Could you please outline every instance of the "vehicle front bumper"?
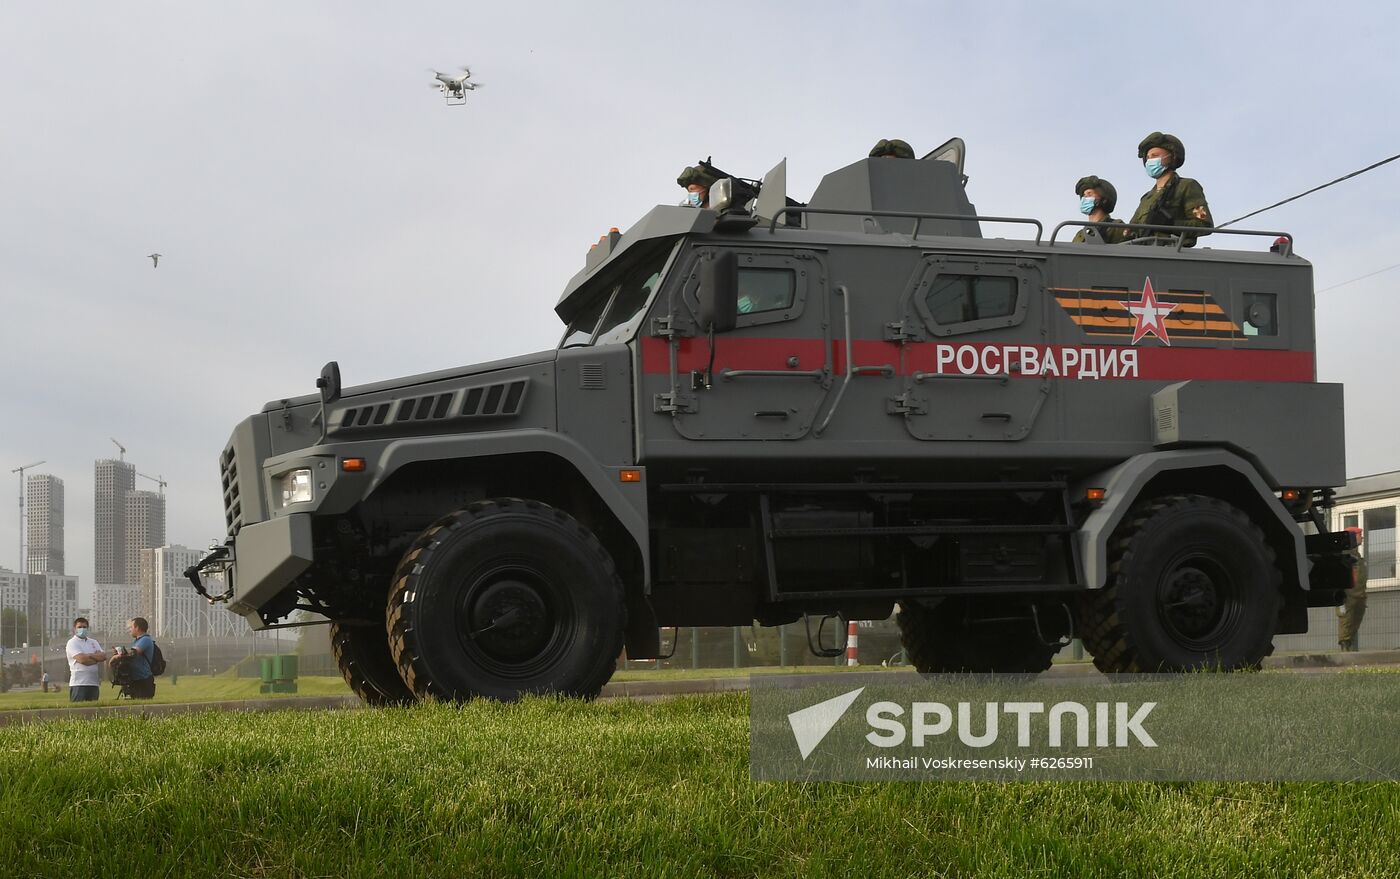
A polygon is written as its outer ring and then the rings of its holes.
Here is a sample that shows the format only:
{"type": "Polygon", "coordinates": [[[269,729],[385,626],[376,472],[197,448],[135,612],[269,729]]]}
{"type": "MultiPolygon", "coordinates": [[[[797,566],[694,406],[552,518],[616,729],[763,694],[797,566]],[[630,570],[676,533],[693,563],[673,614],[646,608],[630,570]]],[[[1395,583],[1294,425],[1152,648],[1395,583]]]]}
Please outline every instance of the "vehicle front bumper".
{"type": "Polygon", "coordinates": [[[231,610],[247,618],[256,629],[265,625],[257,611],[272,599],[309,567],[313,560],[311,517],[310,513],[292,513],[266,521],[244,526],[224,545],[213,550],[185,573],[197,589],[212,602],[227,601],[231,610]],[[222,595],[212,595],[201,579],[205,573],[222,573],[225,585],[222,595]]]}

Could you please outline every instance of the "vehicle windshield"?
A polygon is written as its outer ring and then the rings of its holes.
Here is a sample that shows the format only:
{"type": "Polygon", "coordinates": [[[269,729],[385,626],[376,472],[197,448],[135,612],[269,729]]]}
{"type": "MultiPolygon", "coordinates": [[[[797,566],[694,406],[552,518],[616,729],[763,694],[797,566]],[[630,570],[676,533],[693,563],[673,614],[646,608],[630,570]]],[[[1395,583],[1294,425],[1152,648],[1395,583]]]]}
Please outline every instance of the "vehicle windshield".
{"type": "Polygon", "coordinates": [[[608,344],[626,341],[633,334],[661,280],[667,262],[675,248],[668,244],[645,249],[619,276],[614,274],[613,279],[602,284],[570,323],[560,344],[561,348],[595,344],[608,344]]]}

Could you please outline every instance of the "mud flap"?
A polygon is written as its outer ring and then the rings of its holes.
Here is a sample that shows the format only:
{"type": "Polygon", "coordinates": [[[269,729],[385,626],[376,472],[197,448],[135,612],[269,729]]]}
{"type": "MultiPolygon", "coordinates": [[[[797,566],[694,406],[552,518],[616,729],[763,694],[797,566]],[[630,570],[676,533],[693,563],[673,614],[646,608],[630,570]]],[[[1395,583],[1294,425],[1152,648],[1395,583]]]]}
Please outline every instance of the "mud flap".
{"type": "Polygon", "coordinates": [[[628,588],[626,597],[627,623],[624,635],[625,650],[628,659],[654,659],[660,656],[661,644],[660,629],[654,612],[649,602],[639,589],[628,588]]]}

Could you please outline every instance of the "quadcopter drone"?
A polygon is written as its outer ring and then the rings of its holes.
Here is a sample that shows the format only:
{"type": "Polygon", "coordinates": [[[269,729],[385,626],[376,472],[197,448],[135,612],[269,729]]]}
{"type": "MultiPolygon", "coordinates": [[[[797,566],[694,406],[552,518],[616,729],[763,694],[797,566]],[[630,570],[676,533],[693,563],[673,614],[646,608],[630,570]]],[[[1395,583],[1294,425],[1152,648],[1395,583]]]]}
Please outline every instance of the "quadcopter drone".
{"type": "Polygon", "coordinates": [[[432,70],[436,82],[430,85],[444,95],[448,106],[459,106],[466,104],[466,92],[479,88],[483,84],[470,81],[472,74],[468,67],[462,65],[460,73],[455,75],[432,70]]]}

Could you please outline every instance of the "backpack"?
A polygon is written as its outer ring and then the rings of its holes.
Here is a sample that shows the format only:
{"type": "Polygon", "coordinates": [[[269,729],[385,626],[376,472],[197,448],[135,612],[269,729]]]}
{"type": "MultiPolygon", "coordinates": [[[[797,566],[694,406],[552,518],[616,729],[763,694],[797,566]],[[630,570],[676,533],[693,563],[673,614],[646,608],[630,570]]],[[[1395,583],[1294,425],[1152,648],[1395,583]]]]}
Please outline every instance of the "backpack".
{"type": "Polygon", "coordinates": [[[167,668],[167,664],[162,652],[158,644],[152,640],[153,650],[153,655],[149,664],[153,676],[158,676],[164,674],[167,668]]]}

